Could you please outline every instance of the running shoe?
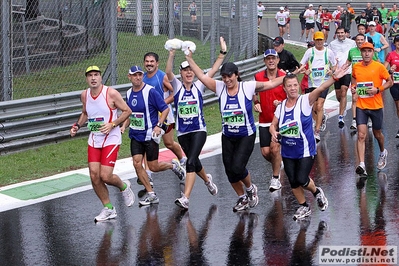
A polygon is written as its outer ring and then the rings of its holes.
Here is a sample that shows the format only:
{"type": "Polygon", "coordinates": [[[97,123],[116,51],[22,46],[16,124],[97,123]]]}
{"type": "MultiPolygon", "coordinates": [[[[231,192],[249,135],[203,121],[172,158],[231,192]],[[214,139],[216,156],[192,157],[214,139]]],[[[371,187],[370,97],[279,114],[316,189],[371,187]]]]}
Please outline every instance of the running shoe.
{"type": "Polygon", "coordinates": [[[326,123],[328,118],[328,115],[325,113],[323,113],[323,115],[322,122],[320,127],[320,131],[325,131],[326,127],[326,123]]]}
{"type": "Polygon", "coordinates": [[[249,192],[248,190],[247,192],[249,207],[252,208],[253,208],[258,205],[258,201],[259,201],[257,193],[258,190],[256,185],[254,184],[252,184],[252,188],[249,192]]]}
{"type": "Polygon", "coordinates": [[[159,199],[155,193],[149,194],[148,192],[146,196],[143,200],[139,201],[139,205],[144,206],[150,205],[153,204],[157,204],[159,203],[159,199]]]}
{"type": "Polygon", "coordinates": [[[356,173],[359,175],[367,175],[367,173],[364,166],[360,165],[358,165],[356,169],[356,173]]]}
{"type": "Polygon", "coordinates": [[[249,208],[249,203],[247,195],[246,195],[242,197],[241,197],[237,200],[236,204],[233,208],[233,212],[241,211],[245,210],[249,208]]]}
{"type": "Polygon", "coordinates": [[[184,169],[186,167],[187,157],[182,157],[182,159],[180,160],[180,164],[184,169]]]}
{"type": "Polygon", "coordinates": [[[183,181],[184,183],[186,176],[186,171],[181,165],[179,160],[177,159],[172,159],[172,162],[173,166],[172,170],[182,183],[183,181]]]}
{"type": "Polygon", "coordinates": [[[290,34],[287,34],[288,38],[290,38],[290,34]]]}
{"type": "Polygon", "coordinates": [[[356,120],[354,119],[352,119],[352,122],[350,128],[352,130],[356,130],[357,128],[356,120]]]}
{"type": "Polygon", "coordinates": [[[301,220],[305,218],[311,214],[311,210],[310,210],[309,206],[303,206],[301,205],[297,210],[293,217],[294,220],[301,220]]]}
{"type": "Polygon", "coordinates": [[[205,182],[206,187],[207,185],[208,190],[211,195],[216,195],[218,193],[218,189],[216,185],[213,182],[213,180],[212,175],[208,174],[207,175],[207,176],[209,180],[209,182],[205,182]]]}
{"type": "Polygon", "coordinates": [[[180,207],[187,210],[189,207],[189,200],[183,193],[182,197],[178,198],[175,200],[175,204],[180,207]]]}
{"type": "Polygon", "coordinates": [[[131,188],[131,184],[130,181],[126,180],[125,183],[127,186],[125,190],[121,191],[124,201],[125,205],[128,207],[132,206],[135,200],[135,196],[131,188]]]}
{"type": "Polygon", "coordinates": [[[367,124],[368,128],[372,128],[372,121],[369,119],[367,124]]]}
{"type": "Polygon", "coordinates": [[[381,170],[385,168],[386,166],[387,161],[387,157],[388,153],[386,149],[384,149],[383,154],[379,156],[378,164],[377,165],[378,170],[381,170]]]}
{"type": "Polygon", "coordinates": [[[328,207],[328,202],[327,198],[326,198],[323,190],[319,187],[317,187],[319,191],[319,192],[316,196],[317,203],[319,208],[321,211],[325,211],[328,207]]]}
{"type": "Polygon", "coordinates": [[[117,217],[117,215],[115,207],[112,209],[110,209],[106,207],[104,207],[101,211],[99,215],[95,217],[95,223],[105,221],[111,219],[113,219],[117,217]]]}
{"type": "Polygon", "coordinates": [[[316,143],[319,143],[321,139],[320,134],[319,132],[314,132],[314,137],[316,141],[316,143]]]}
{"type": "Polygon", "coordinates": [[[280,176],[277,178],[272,177],[271,182],[269,187],[269,191],[272,192],[276,190],[279,190],[281,187],[282,186],[280,180],[280,176]]]}
{"type": "Polygon", "coordinates": [[[395,137],[395,138],[399,138],[399,129],[395,137]]]}
{"type": "MultiPolygon", "coordinates": [[[[148,170],[146,170],[148,176],[149,182],[151,186],[152,188],[153,186],[152,172],[148,170]]],[[[138,185],[143,185],[143,184],[139,178],[137,176],[137,180],[136,181],[138,185]]]]}
{"type": "Polygon", "coordinates": [[[343,128],[345,126],[344,117],[345,116],[339,115],[338,120],[338,124],[339,128],[343,128]]]}

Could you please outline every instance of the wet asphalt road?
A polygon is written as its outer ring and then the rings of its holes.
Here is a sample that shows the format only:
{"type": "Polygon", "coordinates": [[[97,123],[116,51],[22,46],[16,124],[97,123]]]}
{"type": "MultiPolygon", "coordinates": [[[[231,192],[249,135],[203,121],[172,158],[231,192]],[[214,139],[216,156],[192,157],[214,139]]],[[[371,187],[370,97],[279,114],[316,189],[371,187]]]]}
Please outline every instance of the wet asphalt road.
{"type": "MultiPolygon", "coordinates": [[[[179,196],[180,187],[175,176],[170,172],[154,174],[155,189],[161,201],[159,205],[139,209],[137,202],[130,208],[125,207],[118,191],[110,189],[111,197],[118,211],[117,219],[109,222],[94,224],[93,220],[102,207],[92,190],[21,208],[0,213],[0,265],[318,265],[318,245],[397,245],[399,241],[399,182],[398,151],[396,146],[399,142],[394,136],[397,130],[398,121],[390,94],[385,92],[386,105],[385,112],[385,122],[386,146],[389,152],[387,168],[381,173],[376,173],[377,143],[372,137],[367,140],[366,164],[369,175],[362,189],[357,187],[355,148],[356,134],[352,135],[348,128],[338,129],[336,116],[329,119],[326,131],[322,133],[322,140],[318,146],[318,154],[311,176],[324,190],[329,200],[329,208],[324,212],[319,212],[313,196],[306,194],[312,210],[311,218],[299,222],[293,221],[292,216],[298,206],[290,190],[283,171],[282,178],[283,187],[281,191],[272,193],[268,191],[271,169],[261,156],[257,143],[248,166],[252,174],[254,183],[258,185],[260,202],[257,207],[247,212],[239,213],[232,212],[236,197],[224,173],[220,154],[202,160],[206,171],[212,174],[220,190],[217,196],[211,196],[202,182],[197,180],[190,200],[190,210],[184,214],[173,202],[179,196]]],[[[141,187],[132,179],[133,189],[136,194],[141,187]]],[[[347,125],[351,118],[346,118],[347,125]]]]}

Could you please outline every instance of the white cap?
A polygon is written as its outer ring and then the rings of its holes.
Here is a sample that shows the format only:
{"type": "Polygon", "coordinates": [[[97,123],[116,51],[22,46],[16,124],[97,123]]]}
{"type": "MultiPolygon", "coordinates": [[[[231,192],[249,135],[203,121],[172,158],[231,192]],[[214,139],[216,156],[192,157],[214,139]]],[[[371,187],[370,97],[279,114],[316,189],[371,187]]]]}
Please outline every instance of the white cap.
{"type": "Polygon", "coordinates": [[[309,7],[313,7],[313,4],[309,4],[309,7]]]}
{"type": "Polygon", "coordinates": [[[284,9],[284,7],[280,7],[280,10],[283,11],[284,9]]]}

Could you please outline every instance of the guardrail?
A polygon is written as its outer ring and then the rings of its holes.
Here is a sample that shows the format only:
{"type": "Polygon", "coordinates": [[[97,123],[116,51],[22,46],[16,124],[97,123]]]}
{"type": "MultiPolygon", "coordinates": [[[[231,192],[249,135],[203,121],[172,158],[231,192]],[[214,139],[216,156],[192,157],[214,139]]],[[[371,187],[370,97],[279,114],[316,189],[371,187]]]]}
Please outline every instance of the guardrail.
{"type": "MultiPolygon", "coordinates": [[[[81,112],[82,105],[80,101],[81,90],[72,92],[8,101],[0,102],[0,155],[11,153],[32,148],[51,143],[55,143],[69,138],[69,131],[72,124],[76,122],[81,112]]],[[[243,80],[251,79],[256,72],[264,68],[263,55],[246,60],[235,62],[238,67],[243,80]]],[[[218,101],[213,92],[206,90],[204,97],[204,104],[207,105],[218,101]]],[[[125,97],[127,90],[131,87],[131,83],[113,86],[111,86],[117,90],[125,97]]],[[[89,132],[87,127],[83,127],[79,130],[78,135],[88,135],[89,132]]],[[[216,76],[215,79],[220,79],[220,76],[216,76]]]]}

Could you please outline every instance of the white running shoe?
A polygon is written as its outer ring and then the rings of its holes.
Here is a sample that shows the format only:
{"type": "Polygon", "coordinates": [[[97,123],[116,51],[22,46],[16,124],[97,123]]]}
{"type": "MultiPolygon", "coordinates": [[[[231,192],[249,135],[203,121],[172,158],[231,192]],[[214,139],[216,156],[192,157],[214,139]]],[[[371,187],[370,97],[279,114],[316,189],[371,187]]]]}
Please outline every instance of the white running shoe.
{"type": "Polygon", "coordinates": [[[301,205],[297,210],[293,217],[294,220],[301,220],[305,218],[311,214],[311,210],[310,210],[309,206],[305,206],[307,207],[301,205]]]}
{"type": "Polygon", "coordinates": [[[248,201],[250,209],[251,208],[253,208],[258,205],[258,201],[259,201],[257,193],[258,190],[256,185],[254,184],[252,184],[252,189],[248,191],[247,192],[248,201]]]}
{"type": "Polygon", "coordinates": [[[272,192],[276,190],[279,190],[282,186],[280,180],[280,176],[277,178],[272,177],[271,182],[269,187],[269,191],[272,192]]]}
{"type": "Polygon", "coordinates": [[[319,187],[316,187],[319,189],[319,193],[316,196],[317,203],[319,208],[321,211],[325,211],[328,207],[328,202],[327,198],[326,198],[323,190],[319,187]]]}
{"type": "Polygon", "coordinates": [[[352,130],[356,130],[357,128],[356,120],[354,119],[352,119],[352,122],[350,128],[352,130]]]}
{"type": "Polygon", "coordinates": [[[104,207],[101,211],[99,215],[95,217],[95,223],[100,222],[115,218],[117,217],[117,215],[115,207],[112,209],[110,209],[106,207],[104,207]]]}
{"type": "Polygon", "coordinates": [[[178,198],[175,200],[175,204],[180,207],[187,210],[189,207],[189,200],[183,193],[182,197],[178,198]]]}
{"type": "Polygon", "coordinates": [[[131,185],[130,181],[126,180],[125,183],[127,186],[125,190],[121,191],[124,201],[125,205],[128,207],[132,206],[135,200],[135,196],[132,190],[131,189],[131,185]]]}
{"type": "Polygon", "coordinates": [[[378,170],[381,170],[385,168],[386,166],[387,161],[387,157],[388,153],[386,149],[384,149],[383,154],[379,156],[378,164],[377,165],[378,170]]]}
{"type": "Polygon", "coordinates": [[[150,205],[153,204],[157,204],[159,203],[159,199],[155,193],[149,194],[148,192],[146,196],[144,199],[144,200],[139,201],[139,205],[144,206],[150,205]]]}
{"type": "Polygon", "coordinates": [[[172,170],[182,183],[183,181],[184,183],[186,176],[186,171],[181,165],[179,160],[177,159],[172,159],[172,162],[173,166],[172,170]]]}
{"type": "Polygon", "coordinates": [[[216,184],[213,183],[213,180],[212,175],[208,174],[207,175],[207,176],[209,180],[209,182],[205,182],[206,187],[207,185],[208,190],[211,195],[216,195],[218,193],[218,189],[216,185],[216,184]]]}

